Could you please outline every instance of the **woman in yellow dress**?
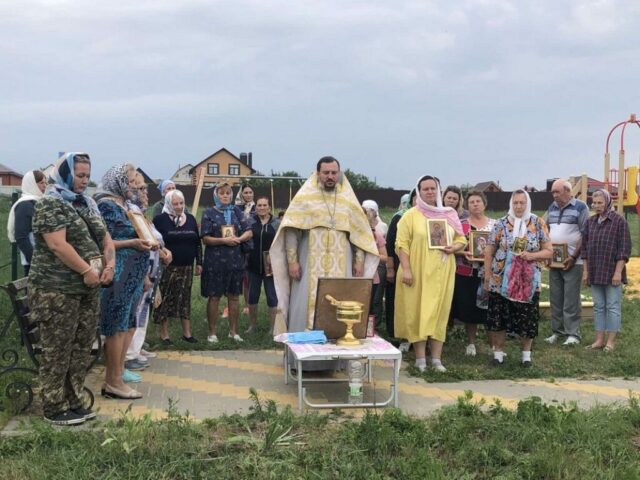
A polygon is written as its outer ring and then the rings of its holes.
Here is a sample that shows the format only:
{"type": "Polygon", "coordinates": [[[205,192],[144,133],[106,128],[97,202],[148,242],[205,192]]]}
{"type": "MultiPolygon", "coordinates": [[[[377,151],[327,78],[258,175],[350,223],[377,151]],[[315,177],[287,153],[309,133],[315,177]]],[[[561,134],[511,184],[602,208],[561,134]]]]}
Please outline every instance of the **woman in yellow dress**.
{"type": "Polygon", "coordinates": [[[466,241],[457,212],[452,208],[442,206],[439,179],[425,174],[417,183],[417,191],[416,206],[403,215],[399,223],[395,248],[400,260],[400,265],[397,277],[401,281],[397,283],[395,302],[396,336],[413,343],[416,357],[416,367],[422,372],[426,370],[426,342],[430,343],[432,369],[439,372],[447,371],[441,361],[442,348],[446,335],[446,331],[453,294],[456,268],[454,253],[465,249],[466,241]],[[451,239],[444,248],[429,248],[428,242],[427,223],[428,219],[438,219],[447,221],[447,237],[451,239]]]}

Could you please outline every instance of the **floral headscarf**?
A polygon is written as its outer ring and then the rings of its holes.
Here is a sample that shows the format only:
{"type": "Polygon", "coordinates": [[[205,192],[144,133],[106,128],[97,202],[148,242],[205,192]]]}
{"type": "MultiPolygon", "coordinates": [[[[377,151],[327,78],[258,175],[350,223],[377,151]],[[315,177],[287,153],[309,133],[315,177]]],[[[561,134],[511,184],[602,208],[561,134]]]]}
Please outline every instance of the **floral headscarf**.
{"type": "Polygon", "coordinates": [[[248,219],[251,215],[252,211],[255,210],[255,192],[253,188],[248,184],[243,184],[236,195],[235,202],[236,205],[242,208],[245,218],[248,219]],[[247,202],[244,199],[243,192],[247,187],[251,189],[254,194],[254,200],[247,202]]]}
{"type": "Polygon", "coordinates": [[[119,198],[126,202],[132,200],[131,196],[132,192],[129,186],[129,178],[128,173],[132,167],[130,164],[126,163],[110,167],[103,176],[97,191],[94,197],[98,200],[107,197],[114,197],[119,198]]]}

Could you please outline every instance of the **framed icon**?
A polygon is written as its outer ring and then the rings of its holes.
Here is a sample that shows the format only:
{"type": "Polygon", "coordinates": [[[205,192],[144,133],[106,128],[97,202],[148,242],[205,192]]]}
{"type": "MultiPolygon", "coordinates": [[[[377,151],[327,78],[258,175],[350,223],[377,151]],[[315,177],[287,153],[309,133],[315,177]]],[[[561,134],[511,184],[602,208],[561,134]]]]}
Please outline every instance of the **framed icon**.
{"type": "Polygon", "coordinates": [[[159,246],[159,243],[152,231],[151,227],[148,222],[144,215],[140,212],[136,212],[129,210],[127,213],[128,217],[132,224],[135,230],[137,235],[139,239],[146,240],[153,247],[159,246]]]}
{"type": "Polygon", "coordinates": [[[484,262],[484,251],[487,244],[490,232],[486,231],[475,231],[473,230],[469,232],[469,250],[471,254],[471,261],[484,262]]]}
{"type": "Polygon", "coordinates": [[[318,281],[316,301],[314,315],[314,329],[323,330],[328,339],[334,340],[344,336],[347,328],[345,324],[337,320],[336,308],[324,297],[328,294],[341,301],[356,301],[365,305],[360,321],[353,326],[353,335],[359,339],[363,339],[367,336],[368,320],[368,311],[370,303],[373,282],[372,278],[319,278],[318,281]]]}
{"type": "Polygon", "coordinates": [[[558,268],[562,269],[565,267],[564,263],[568,257],[568,245],[565,243],[552,243],[552,257],[551,261],[549,265],[550,268],[558,268]]]}
{"type": "Polygon", "coordinates": [[[92,269],[94,270],[98,277],[100,277],[103,271],[103,256],[99,255],[101,256],[97,256],[89,258],[88,262],[92,269]]]}
{"type": "Polygon", "coordinates": [[[222,225],[221,228],[221,237],[223,238],[234,237],[235,235],[235,226],[233,225],[222,225]]]}
{"type": "Polygon", "coordinates": [[[446,220],[442,219],[427,219],[428,248],[433,249],[443,249],[447,246],[451,245],[451,240],[446,220]]]}

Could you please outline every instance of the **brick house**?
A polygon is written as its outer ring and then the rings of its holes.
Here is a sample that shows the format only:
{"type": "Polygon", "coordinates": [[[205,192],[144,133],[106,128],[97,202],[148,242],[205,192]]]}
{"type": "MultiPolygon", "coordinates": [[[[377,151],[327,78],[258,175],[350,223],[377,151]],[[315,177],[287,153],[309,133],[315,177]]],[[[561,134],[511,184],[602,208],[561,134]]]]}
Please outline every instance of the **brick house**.
{"type": "Polygon", "coordinates": [[[22,182],[23,175],[19,173],[4,165],[0,164],[0,186],[21,186],[22,182]]]}
{"type": "Polygon", "coordinates": [[[239,158],[225,148],[222,148],[206,158],[194,166],[188,171],[192,179],[192,183],[196,184],[197,177],[195,174],[199,168],[204,168],[204,187],[211,187],[217,182],[220,176],[224,176],[226,179],[231,180],[236,176],[238,179],[237,184],[241,183],[242,178],[257,173],[252,167],[252,154],[241,153],[239,158]]]}

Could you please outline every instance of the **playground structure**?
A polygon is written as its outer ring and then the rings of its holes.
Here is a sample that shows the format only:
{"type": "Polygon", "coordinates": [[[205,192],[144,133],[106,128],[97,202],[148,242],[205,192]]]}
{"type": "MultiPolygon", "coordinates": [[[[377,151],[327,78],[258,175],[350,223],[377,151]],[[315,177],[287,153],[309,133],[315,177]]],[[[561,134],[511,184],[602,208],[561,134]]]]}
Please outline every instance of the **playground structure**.
{"type": "Polygon", "coordinates": [[[618,123],[611,129],[607,137],[604,160],[604,188],[610,193],[619,214],[622,214],[625,206],[635,207],[640,216],[640,200],[638,196],[638,166],[631,166],[625,169],[625,151],[624,146],[625,130],[628,125],[635,125],[640,127],[640,121],[638,121],[635,114],[631,114],[629,119],[618,123]],[[614,169],[610,168],[610,157],[609,148],[612,135],[619,128],[621,128],[620,137],[620,147],[618,156],[619,162],[618,169],[614,169]]]}

